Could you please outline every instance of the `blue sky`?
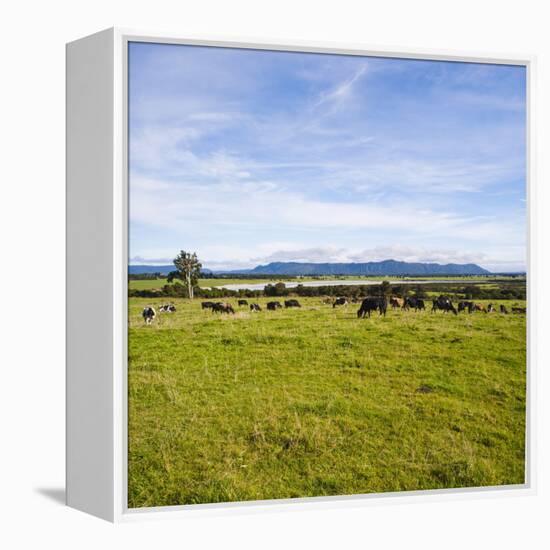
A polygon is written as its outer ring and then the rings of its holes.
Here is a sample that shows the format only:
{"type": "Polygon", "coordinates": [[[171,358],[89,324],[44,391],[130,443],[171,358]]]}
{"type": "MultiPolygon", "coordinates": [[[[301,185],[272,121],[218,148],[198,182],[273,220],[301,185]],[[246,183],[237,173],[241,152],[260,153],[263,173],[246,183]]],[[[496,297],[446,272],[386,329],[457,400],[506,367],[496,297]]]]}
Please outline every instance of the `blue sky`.
{"type": "Polygon", "coordinates": [[[524,270],[526,258],[526,215],[525,72],[524,67],[172,45],[131,43],[129,55],[130,185],[130,263],[169,264],[180,249],[196,251],[206,268],[227,269],[250,267],[271,261],[354,262],[393,259],[409,261],[474,262],[494,271],[524,270]]]}

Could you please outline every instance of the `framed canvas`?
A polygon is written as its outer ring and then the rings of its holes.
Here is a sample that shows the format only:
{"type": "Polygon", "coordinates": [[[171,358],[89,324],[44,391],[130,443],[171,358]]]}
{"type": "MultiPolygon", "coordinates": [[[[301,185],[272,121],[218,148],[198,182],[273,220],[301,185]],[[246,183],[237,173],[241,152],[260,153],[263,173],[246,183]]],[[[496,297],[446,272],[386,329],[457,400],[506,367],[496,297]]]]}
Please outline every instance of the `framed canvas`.
{"type": "Polygon", "coordinates": [[[262,509],[362,505],[387,500],[464,498],[530,494],[534,489],[533,440],[534,362],[532,245],[533,159],[533,58],[396,50],[363,46],[192,38],[110,29],[67,44],[67,504],[112,522],[161,515],[262,509]]]}

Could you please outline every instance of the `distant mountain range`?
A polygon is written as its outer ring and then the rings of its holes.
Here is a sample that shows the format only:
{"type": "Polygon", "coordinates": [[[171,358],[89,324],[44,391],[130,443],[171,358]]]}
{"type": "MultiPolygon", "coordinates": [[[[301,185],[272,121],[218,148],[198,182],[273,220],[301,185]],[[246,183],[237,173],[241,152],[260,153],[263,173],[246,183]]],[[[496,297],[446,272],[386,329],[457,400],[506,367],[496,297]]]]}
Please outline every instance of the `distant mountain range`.
{"type": "Polygon", "coordinates": [[[128,274],[149,274],[160,273],[164,275],[168,274],[170,272],[175,270],[174,265],[128,265],[128,274]]]}
{"type": "MultiPolygon", "coordinates": [[[[217,273],[234,274],[267,275],[290,275],[294,276],[303,275],[375,275],[379,276],[390,275],[398,276],[409,275],[488,275],[489,271],[475,264],[462,264],[414,263],[392,260],[385,260],[378,262],[352,263],[313,263],[291,262],[273,262],[266,265],[259,265],[252,269],[225,271],[217,271],[217,273]]],[[[132,265],[128,267],[130,274],[146,273],[157,273],[166,274],[175,269],[172,265],[164,266],[132,265]]],[[[212,272],[205,268],[204,272],[212,272]]]]}
{"type": "Polygon", "coordinates": [[[392,260],[386,260],[378,262],[354,263],[311,263],[289,262],[273,262],[266,265],[261,265],[249,270],[241,270],[237,273],[285,275],[474,275],[489,274],[490,272],[475,264],[456,264],[414,263],[392,260]]]}

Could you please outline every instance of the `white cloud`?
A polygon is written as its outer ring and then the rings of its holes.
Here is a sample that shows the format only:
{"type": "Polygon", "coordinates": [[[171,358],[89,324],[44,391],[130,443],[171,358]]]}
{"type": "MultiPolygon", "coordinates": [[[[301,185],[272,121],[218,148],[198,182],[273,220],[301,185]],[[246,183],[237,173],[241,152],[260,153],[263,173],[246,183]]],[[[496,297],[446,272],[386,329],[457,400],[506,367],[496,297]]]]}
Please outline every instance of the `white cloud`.
{"type": "Polygon", "coordinates": [[[332,202],[313,199],[303,194],[282,189],[272,182],[256,181],[245,178],[240,181],[230,181],[218,184],[214,187],[184,183],[161,183],[165,192],[161,193],[154,192],[150,178],[143,183],[137,176],[131,179],[132,190],[130,208],[131,220],[155,226],[181,229],[205,222],[218,225],[249,225],[257,227],[273,225],[283,228],[301,227],[324,228],[384,228],[401,229],[421,233],[431,232],[446,229],[456,232],[465,231],[470,234],[469,223],[476,222],[478,231],[489,230],[492,224],[469,216],[462,216],[442,211],[433,211],[428,208],[414,205],[379,205],[365,196],[364,202],[332,202]],[[423,221],[422,225],[417,223],[420,217],[423,221]]]}
{"type": "Polygon", "coordinates": [[[313,108],[317,108],[323,105],[328,104],[334,107],[339,105],[350,98],[353,92],[353,88],[355,84],[367,71],[367,64],[365,63],[359,67],[352,76],[328,90],[321,93],[319,99],[314,103],[313,108]]]}
{"type": "MultiPolygon", "coordinates": [[[[442,248],[417,247],[400,245],[379,246],[369,249],[358,250],[331,246],[303,248],[291,243],[264,242],[253,249],[264,254],[257,256],[253,256],[249,247],[240,247],[216,245],[201,247],[200,256],[204,267],[215,270],[227,270],[246,269],[273,262],[349,263],[376,262],[391,259],[399,261],[444,264],[455,263],[460,264],[473,263],[495,272],[516,271],[524,271],[526,264],[525,259],[516,259],[522,252],[516,249],[501,250],[498,257],[474,250],[466,251],[442,248]]],[[[138,255],[131,257],[131,264],[170,265],[177,250],[172,250],[162,257],[144,256],[138,255]]]]}
{"type": "Polygon", "coordinates": [[[264,55],[230,50],[157,47],[137,79],[132,98],[130,201],[132,254],[143,259],[170,259],[180,247],[191,247],[214,266],[250,267],[258,260],[349,261],[353,258],[416,258],[420,261],[493,262],[521,263],[524,255],[524,208],[510,206],[520,204],[525,171],[521,102],[499,80],[501,71],[488,66],[443,64],[440,76],[434,64],[396,60],[300,56],[269,53],[264,55]],[[434,80],[427,89],[421,88],[431,76],[434,80]],[[398,82],[409,83],[405,93],[398,82]],[[300,87],[291,87],[299,78],[300,87]]]}
{"type": "Polygon", "coordinates": [[[287,250],[277,250],[267,256],[254,258],[250,260],[260,263],[281,262],[290,262],[288,261],[322,263],[329,262],[331,263],[346,262],[348,257],[348,252],[345,248],[327,247],[314,247],[314,248],[287,250]]]}
{"type": "Polygon", "coordinates": [[[512,259],[518,251],[514,250],[511,258],[507,259],[508,254],[504,253],[498,259],[485,253],[476,251],[461,251],[452,249],[417,247],[398,245],[389,246],[379,246],[371,249],[359,250],[351,250],[332,246],[301,249],[278,250],[270,255],[251,259],[253,263],[286,262],[290,261],[320,263],[354,263],[377,262],[390,259],[408,262],[432,263],[447,264],[452,263],[463,264],[474,263],[493,271],[521,271],[525,269],[525,261],[512,259]]]}
{"type": "MultiPolygon", "coordinates": [[[[280,188],[272,183],[244,180],[210,186],[161,182],[163,193],[156,192],[154,181],[135,178],[130,197],[130,221],[151,228],[161,228],[181,243],[177,247],[185,247],[190,238],[207,265],[225,269],[247,267],[271,261],[299,261],[322,262],[372,261],[392,258],[413,261],[447,263],[479,263],[486,266],[503,262],[507,265],[523,262],[521,224],[433,210],[416,204],[389,205],[367,200],[362,203],[322,202],[280,188]],[[335,232],[364,231],[367,238],[387,234],[406,235],[408,241],[429,242],[441,236],[470,243],[472,251],[416,246],[380,246],[368,249],[353,249],[333,243],[326,246],[305,246],[290,242],[271,242],[258,236],[273,233],[288,237],[296,232],[312,231],[312,239],[323,240],[335,232]],[[488,252],[478,252],[480,246],[485,246],[488,252]],[[239,236],[235,246],[235,230],[239,236]]],[[[141,249],[132,253],[143,258],[171,258],[176,250],[166,254],[141,249]]],[[[386,237],[386,241],[392,242],[393,237],[386,237]]]]}
{"type": "Polygon", "coordinates": [[[129,257],[129,263],[132,265],[167,265],[171,264],[174,258],[164,257],[146,257],[138,255],[129,257]]]}

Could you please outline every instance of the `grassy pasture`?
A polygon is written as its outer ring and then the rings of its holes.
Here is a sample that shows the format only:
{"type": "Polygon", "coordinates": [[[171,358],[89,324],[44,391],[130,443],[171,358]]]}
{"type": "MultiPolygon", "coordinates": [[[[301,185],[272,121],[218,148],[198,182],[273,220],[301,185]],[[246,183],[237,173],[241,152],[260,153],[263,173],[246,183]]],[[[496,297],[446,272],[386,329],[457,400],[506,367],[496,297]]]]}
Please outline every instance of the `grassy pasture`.
{"type": "MultiPolygon", "coordinates": [[[[176,300],[177,313],[158,315],[152,326],[144,326],[140,311],[151,302],[146,299],[129,299],[129,507],[135,507],[492,485],[524,483],[524,457],[526,334],[525,315],[419,313],[388,310],[387,318],[356,319],[356,305],[334,309],[320,298],[300,299],[303,308],[251,313],[229,299],[237,311],[236,316],[224,316],[200,309],[200,301],[176,300]]],[[[522,301],[492,302],[498,304],[525,306],[522,301]]],[[[263,308],[269,299],[259,299],[263,308]]]]}
{"type": "MultiPolygon", "coordinates": [[[[208,287],[222,286],[230,284],[256,284],[264,282],[262,279],[251,279],[213,278],[211,279],[199,279],[198,286],[203,288],[208,287]]],[[[131,279],[128,282],[129,289],[144,290],[161,289],[164,285],[169,284],[166,278],[160,278],[158,279],[145,279],[141,280],[131,279]]],[[[286,278],[280,279],[273,279],[277,281],[281,280],[284,282],[294,280],[286,278]]],[[[265,279],[265,285],[270,281],[266,280],[265,279]]]]}

